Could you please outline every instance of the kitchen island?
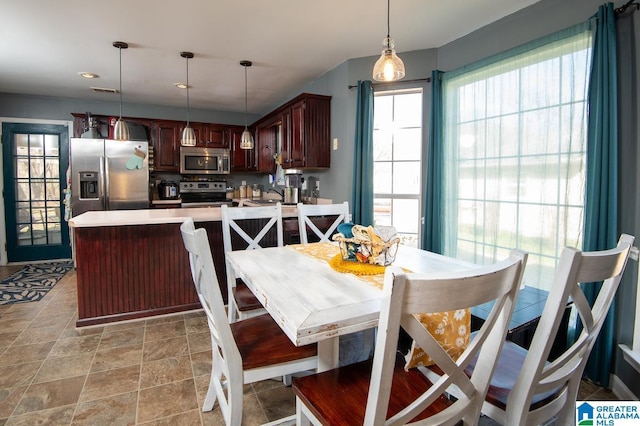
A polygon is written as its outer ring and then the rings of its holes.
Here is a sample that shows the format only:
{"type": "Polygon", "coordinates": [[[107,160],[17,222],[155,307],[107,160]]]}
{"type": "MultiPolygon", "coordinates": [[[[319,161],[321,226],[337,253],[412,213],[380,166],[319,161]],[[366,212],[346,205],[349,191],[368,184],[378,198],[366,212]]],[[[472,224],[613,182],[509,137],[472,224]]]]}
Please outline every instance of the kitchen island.
{"type": "MultiPolygon", "coordinates": [[[[80,327],[200,309],[200,304],[193,285],[187,253],[184,248],[179,227],[187,217],[192,217],[197,227],[205,228],[208,234],[217,276],[224,299],[227,301],[226,274],[223,249],[220,208],[177,208],[173,209],[159,209],[104,211],[89,211],[73,218],[68,222],[73,233],[78,295],[78,319],[75,326],[80,327]]],[[[293,206],[283,206],[283,222],[286,244],[298,243],[297,209],[293,206]]]]}

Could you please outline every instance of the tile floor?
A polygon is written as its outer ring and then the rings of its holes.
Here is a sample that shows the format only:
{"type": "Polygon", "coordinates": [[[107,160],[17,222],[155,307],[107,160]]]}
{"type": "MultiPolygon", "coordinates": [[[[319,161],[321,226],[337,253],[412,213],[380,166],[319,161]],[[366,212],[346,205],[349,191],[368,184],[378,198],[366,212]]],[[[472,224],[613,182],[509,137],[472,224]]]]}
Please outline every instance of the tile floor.
{"type": "MultiPolygon", "coordinates": [[[[200,408],[207,390],[211,359],[209,333],[204,315],[198,312],[93,328],[75,329],[77,312],[75,271],[70,271],[41,301],[0,306],[0,426],[19,425],[224,425],[217,405],[212,412],[202,413],[200,408]]],[[[243,425],[260,425],[295,413],[295,398],[290,388],[284,387],[280,381],[270,380],[245,386],[243,425]]],[[[5,277],[14,270],[1,268],[5,277]]]]}
{"type": "MultiPolygon", "coordinates": [[[[0,426],[45,424],[56,425],[224,425],[217,405],[212,412],[202,413],[200,409],[207,389],[210,366],[210,343],[207,325],[203,315],[198,312],[91,328],[75,329],[77,312],[75,271],[70,271],[40,302],[0,305],[0,426]]],[[[292,391],[276,379],[245,386],[243,425],[261,424],[294,414],[295,400],[292,391]]],[[[617,399],[611,392],[585,382],[581,389],[580,400],[617,399]]],[[[0,267],[0,277],[8,275],[19,267],[0,267]]]]}

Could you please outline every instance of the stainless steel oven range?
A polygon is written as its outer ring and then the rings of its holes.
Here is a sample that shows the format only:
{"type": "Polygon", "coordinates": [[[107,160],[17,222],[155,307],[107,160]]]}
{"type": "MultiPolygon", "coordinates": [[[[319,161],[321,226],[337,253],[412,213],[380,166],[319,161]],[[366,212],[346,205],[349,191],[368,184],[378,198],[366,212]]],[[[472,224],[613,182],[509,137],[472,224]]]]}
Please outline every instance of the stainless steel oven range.
{"type": "Polygon", "coordinates": [[[224,204],[231,206],[233,201],[226,198],[226,181],[183,181],[179,182],[180,196],[182,200],[181,207],[218,207],[224,204]]]}

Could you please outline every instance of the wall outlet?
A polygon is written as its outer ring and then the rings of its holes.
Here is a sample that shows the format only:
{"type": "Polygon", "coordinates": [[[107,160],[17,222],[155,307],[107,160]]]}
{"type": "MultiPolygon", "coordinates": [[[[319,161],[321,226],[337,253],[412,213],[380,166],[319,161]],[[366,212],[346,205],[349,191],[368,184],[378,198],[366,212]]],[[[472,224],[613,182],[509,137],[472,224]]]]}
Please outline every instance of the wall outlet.
{"type": "Polygon", "coordinates": [[[339,141],[338,138],[333,138],[333,150],[337,150],[338,148],[339,141]]]}

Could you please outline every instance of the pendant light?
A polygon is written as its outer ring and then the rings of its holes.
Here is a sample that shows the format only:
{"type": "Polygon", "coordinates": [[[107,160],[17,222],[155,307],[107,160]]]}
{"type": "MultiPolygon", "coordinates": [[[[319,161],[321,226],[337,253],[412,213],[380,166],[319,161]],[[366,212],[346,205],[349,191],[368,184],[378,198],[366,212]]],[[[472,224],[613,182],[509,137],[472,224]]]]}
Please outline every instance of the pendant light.
{"type": "Polygon", "coordinates": [[[252,62],[247,60],[243,60],[239,63],[245,68],[245,128],[242,134],[241,139],[240,148],[249,150],[250,149],[254,149],[254,142],[253,137],[250,131],[248,130],[247,121],[248,110],[247,105],[247,67],[252,66],[252,62]]]}
{"type": "Polygon", "coordinates": [[[402,79],[405,75],[405,68],[403,62],[396,54],[394,47],[394,42],[390,35],[390,26],[389,22],[390,8],[390,0],[387,0],[388,5],[387,16],[387,36],[383,41],[384,48],[379,59],[376,62],[373,69],[373,79],[377,81],[396,81],[402,79]]]}
{"type": "Polygon", "coordinates": [[[122,119],[122,57],[121,53],[123,49],[128,49],[128,44],[120,41],[116,41],[112,43],[114,47],[118,48],[119,52],[120,64],[120,74],[119,78],[120,84],[119,90],[120,98],[120,111],[119,118],[116,122],[114,128],[114,140],[124,141],[129,140],[129,130],[127,124],[122,119]]]}
{"type": "Polygon", "coordinates": [[[186,82],[187,98],[187,119],[186,126],[183,130],[181,140],[181,146],[196,146],[196,140],[194,130],[189,125],[189,114],[190,110],[189,99],[189,79],[188,60],[194,57],[193,52],[180,52],[180,56],[186,59],[186,70],[187,78],[186,82]]]}

